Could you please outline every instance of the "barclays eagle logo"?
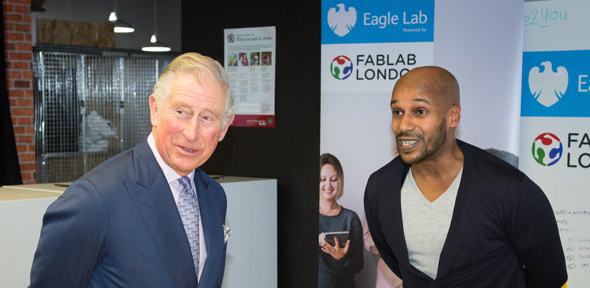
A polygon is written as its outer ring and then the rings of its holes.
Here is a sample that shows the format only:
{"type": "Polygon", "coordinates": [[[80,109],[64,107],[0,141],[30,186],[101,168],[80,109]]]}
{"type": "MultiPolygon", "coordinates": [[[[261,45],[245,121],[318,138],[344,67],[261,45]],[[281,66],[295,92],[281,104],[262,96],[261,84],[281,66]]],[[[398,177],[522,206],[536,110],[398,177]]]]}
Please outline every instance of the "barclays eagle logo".
{"type": "Polygon", "coordinates": [[[530,70],[528,80],[531,93],[538,102],[546,107],[550,107],[559,101],[564,95],[567,89],[568,83],[568,73],[565,67],[561,66],[557,67],[557,72],[554,72],[552,68],[552,64],[549,60],[541,63],[544,68],[542,73],[539,67],[535,66],[530,70]]]}
{"type": "Polygon", "coordinates": [[[341,3],[336,5],[337,9],[333,7],[329,9],[327,18],[330,29],[338,36],[342,37],[348,34],[354,27],[356,23],[357,17],[356,9],[353,7],[349,7],[348,12],[346,9],[344,4],[341,3]]]}

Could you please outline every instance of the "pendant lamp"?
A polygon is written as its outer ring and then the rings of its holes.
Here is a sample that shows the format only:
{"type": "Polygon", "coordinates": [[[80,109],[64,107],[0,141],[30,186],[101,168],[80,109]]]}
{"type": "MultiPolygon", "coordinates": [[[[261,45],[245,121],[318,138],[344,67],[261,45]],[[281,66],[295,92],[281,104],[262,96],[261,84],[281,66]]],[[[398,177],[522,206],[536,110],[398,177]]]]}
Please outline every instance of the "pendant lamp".
{"type": "Polygon", "coordinates": [[[154,0],[154,33],[151,37],[150,39],[150,43],[142,48],[142,51],[151,52],[166,52],[171,51],[171,48],[166,44],[162,42],[157,40],[156,32],[157,30],[157,0],[154,0]]]}
{"type": "Polygon", "coordinates": [[[115,33],[131,33],[135,31],[134,27],[129,24],[121,19],[118,18],[117,13],[117,1],[115,0],[115,5],[114,10],[110,13],[109,18],[109,22],[110,22],[115,25],[114,30],[115,33]]]}

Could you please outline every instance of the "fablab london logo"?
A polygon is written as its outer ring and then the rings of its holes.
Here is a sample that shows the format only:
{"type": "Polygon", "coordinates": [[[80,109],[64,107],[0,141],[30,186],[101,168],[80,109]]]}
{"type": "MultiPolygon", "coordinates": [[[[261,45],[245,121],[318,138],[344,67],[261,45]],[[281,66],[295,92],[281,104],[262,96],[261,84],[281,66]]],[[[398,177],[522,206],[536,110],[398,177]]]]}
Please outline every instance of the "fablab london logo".
{"type": "Polygon", "coordinates": [[[532,155],[536,162],[543,166],[552,166],[559,162],[563,155],[565,155],[566,167],[571,168],[590,168],[590,135],[586,133],[571,132],[567,133],[567,138],[565,139],[566,145],[563,144],[561,139],[553,133],[545,132],[536,137],[532,144],[532,155]]]}
{"type": "Polygon", "coordinates": [[[528,82],[530,91],[534,98],[541,104],[546,107],[550,107],[558,102],[564,95],[568,86],[568,72],[566,68],[562,66],[557,67],[556,71],[553,71],[552,63],[549,61],[545,61],[539,64],[543,67],[542,69],[537,66],[533,66],[529,72],[528,82]]]}
{"type": "Polygon", "coordinates": [[[352,75],[353,71],[353,63],[349,57],[343,55],[339,55],[333,59],[330,65],[330,70],[331,74],[335,79],[340,80],[344,80],[348,78],[352,75]]]}
{"type": "Polygon", "coordinates": [[[356,54],[352,59],[347,56],[343,55],[336,56],[331,62],[330,67],[330,72],[333,77],[338,80],[345,80],[354,74],[355,81],[390,80],[395,80],[407,73],[411,68],[417,64],[417,58],[416,54],[410,53],[400,54],[356,54]]]}
{"type": "Polygon", "coordinates": [[[558,162],[561,158],[563,153],[563,146],[560,139],[555,135],[551,133],[543,133],[536,137],[532,144],[532,152],[533,156],[537,163],[543,166],[552,166],[558,162]]]}
{"type": "Polygon", "coordinates": [[[357,13],[355,7],[350,7],[346,8],[345,4],[341,3],[329,9],[327,17],[329,27],[338,36],[342,37],[348,34],[354,27],[356,23],[357,19],[357,13]]]}

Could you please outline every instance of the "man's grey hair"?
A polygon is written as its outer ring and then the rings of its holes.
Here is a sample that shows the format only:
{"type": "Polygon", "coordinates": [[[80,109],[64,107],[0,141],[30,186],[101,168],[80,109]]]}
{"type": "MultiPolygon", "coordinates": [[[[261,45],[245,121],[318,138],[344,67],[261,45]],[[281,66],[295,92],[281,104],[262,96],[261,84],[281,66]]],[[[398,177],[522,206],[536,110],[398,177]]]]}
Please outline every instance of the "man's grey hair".
{"type": "Polygon", "coordinates": [[[234,112],[234,101],[230,90],[228,77],[226,71],[218,62],[211,58],[197,53],[186,53],[177,57],[171,62],[166,67],[159,77],[157,82],[154,87],[154,92],[156,103],[159,113],[161,113],[161,109],[163,104],[169,96],[171,85],[175,74],[179,72],[184,72],[193,73],[197,83],[205,85],[219,85],[225,93],[225,105],[223,113],[222,127],[226,127],[231,119],[234,112]]]}

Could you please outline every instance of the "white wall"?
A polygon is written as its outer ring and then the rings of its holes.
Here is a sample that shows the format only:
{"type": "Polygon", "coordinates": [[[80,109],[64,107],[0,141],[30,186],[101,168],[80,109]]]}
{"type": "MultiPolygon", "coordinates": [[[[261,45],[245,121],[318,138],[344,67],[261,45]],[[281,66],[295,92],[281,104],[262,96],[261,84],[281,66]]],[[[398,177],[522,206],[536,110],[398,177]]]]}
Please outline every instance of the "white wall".
{"type": "Polygon", "coordinates": [[[481,1],[459,0],[435,1],[434,56],[434,64],[444,67],[453,73],[459,81],[461,93],[462,118],[458,130],[458,138],[485,149],[491,147],[518,155],[519,145],[520,98],[522,61],[524,2],[511,0],[481,1]]]}
{"type": "MultiPolygon", "coordinates": [[[[35,22],[36,18],[44,18],[85,22],[107,22],[110,12],[114,10],[115,4],[115,0],[97,0],[93,1],[79,0],[46,0],[42,7],[47,10],[44,12],[32,12],[33,30],[33,41],[35,44],[35,22]]],[[[154,4],[153,0],[117,0],[117,10],[119,18],[129,23],[136,29],[134,33],[126,34],[116,34],[116,48],[131,49],[141,49],[141,47],[148,44],[151,36],[154,31],[154,12],[153,8],[154,4]]],[[[167,44],[175,51],[181,51],[181,0],[157,0],[157,32],[158,40],[167,44]]]]}

